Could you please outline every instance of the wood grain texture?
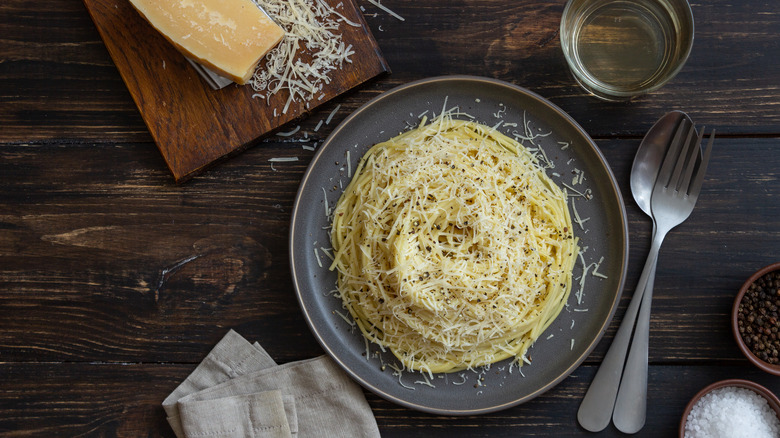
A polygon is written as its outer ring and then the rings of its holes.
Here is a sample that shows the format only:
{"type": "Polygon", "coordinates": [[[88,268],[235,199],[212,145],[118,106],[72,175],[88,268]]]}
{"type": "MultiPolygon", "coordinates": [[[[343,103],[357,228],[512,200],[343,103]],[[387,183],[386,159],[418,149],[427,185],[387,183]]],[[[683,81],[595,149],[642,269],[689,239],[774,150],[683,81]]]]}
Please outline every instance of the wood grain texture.
{"type": "MultiPolygon", "coordinates": [[[[149,145],[9,146],[0,147],[0,174],[5,175],[0,198],[0,307],[0,343],[5,361],[60,361],[197,362],[204,348],[218,341],[221,328],[238,327],[265,345],[290,345],[283,360],[312,356],[320,351],[301,318],[290,279],[288,237],[291,208],[300,179],[313,153],[294,142],[264,144],[181,187],[171,184],[164,170],[152,170],[160,159],[149,145]],[[274,157],[297,157],[299,161],[273,164],[267,160],[274,157]]],[[[654,363],[719,360],[734,363],[741,359],[728,327],[728,312],[739,285],[754,270],[777,259],[780,246],[780,159],[774,139],[717,139],[710,174],[719,176],[706,178],[697,208],[689,219],[670,233],[661,251],[651,325],[651,358],[654,363]]],[[[599,141],[623,191],[631,230],[629,274],[620,310],[606,337],[611,338],[635,286],[649,246],[650,220],[636,207],[628,190],[628,174],[638,140],[599,141]]],[[[600,361],[608,343],[602,342],[588,361],[600,361]]]]}
{"type": "MultiPolygon", "coordinates": [[[[34,436],[70,436],[173,437],[160,402],[193,370],[194,365],[125,363],[9,364],[0,363],[0,372],[11,381],[3,387],[3,396],[0,400],[0,432],[5,436],[21,437],[34,436]]],[[[392,404],[369,393],[366,396],[384,438],[447,436],[452,437],[506,437],[529,436],[574,437],[625,437],[612,426],[597,435],[585,431],[576,424],[576,412],[581,395],[597,370],[592,366],[583,366],[553,389],[527,403],[498,413],[466,417],[438,416],[411,411],[392,404]]],[[[666,366],[651,367],[649,379],[654,384],[649,391],[650,414],[645,428],[634,437],[675,436],[681,414],[690,398],[709,383],[738,375],[755,381],[780,392],[780,381],[757,370],[745,371],[739,367],[710,367],[701,365],[676,367],[666,366]]]]}
{"type": "MultiPolygon", "coordinates": [[[[674,109],[686,110],[699,123],[717,126],[721,135],[780,135],[780,46],[776,37],[780,22],[780,3],[755,0],[736,2],[721,0],[692,3],[697,32],[691,57],[677,77],[659,91],[629,103],[605,103],[594,100],[577,87],[566,66],[559,44],[558,27],[564,3],[537,0],[509,3],[503,0],[440,2],[394,0],[386,5],[406,19],[401,22],[365,0],[359,0],[369,27],[393,72],[381,81],[372,82],[339,98],[340,110],[334,120],[340,120],[380,92],[415,79],[442,74],[470,74],[499,78],[533,90],[562,107],[594,137],[641,136],[662,113],[674,109]]],[[[51,0],[45,8],[31,9],[24,0],[8,0],[0,3],[0,24],[5,32],[0,50],[0,129],[0,141],[11,142],[56,139],[89,139],[97,141],[148,141],[148,131],[83,5],[71,0],[51,0]]],[[[318,120],[312,117],[299,122],[311,132],[318,120]]],[[[316,134],[328,135],[325,128],[316,134]]]]}
{"type": "Polygon", "coordinates": [[[692,56],[677,78],[657,92],[623,105],[597,101],[585,95],[570,78],[560,52],[557,27],[564,2],[484,0],[431,1],[385,0],[381,3],[405,18],[402,22],[365,0],[357,1],[393,73],[343,94],[287,127],[301,126],[295,137],[266,137],[256,146],[182,185],[175,184],[83,3],[73,0],[52,0],[43,7],[33,1],[0,1],[0,245],[0,436],[172,436],[160,404],[230,328],[263,345],[280,364],[323,354],[302,318],[290,281],[288,238],[291,210],[298,185],[317,147],[343,118],[373,97],[402,83],[435,75],[466,74],[489,76],[513,82],[553,100],[585,127],[607,159],[621,189],[627,211],[630,235],[629,265],[624,296],[606,335],[582,366],[555,388],[526,404],[494,414],[460,418],[429,415],[409,410],[366,394],[384,437],[624,436],[611,427],[599,434],[586,433],[575,424],[576,409],[626,310],[650,246],[650,221],[633,202],[629,189],[629,170],[641,137],[656,119],[670,109],[681,109],[718,132],[711,163],[697,207],[689,219],[670,233],[661,250],[651,318],[649,422],[638,437],[673,436],[684,404],[700,387],[724,378],[750,378],[780,393],[779,380],[758,371],[739,354],[728,325],[730,306],[739,286],[754,270],[780,259],[780,42],[780,3],[758,1],[693,3],[697,32],[692,56]],[[270,163],[275,157],[295,157],[297,162],[270,163]]]}
{"type": "Polygon", "coordinates": [[[377,44],[352,0],[326,2],[352,22],[362,26],[353,26],[342,23],[339,30],[344,45],[351,46],[354,52],[349,62],[329,73],[330,81],[324,81],[322,89],[313,100],[298,100],[291,103],[285,112],[288,93],[284,91],[270,96],[267,101],[252,97],[258,93],[249,86],[231,85],[220,90],[213,90],[198,75],[181,54],[126,1],[108,0],[83,0],[167,165],[177,182],[182,182],[201,172],[214,163],[243,151],[261,138],[285,124],[306,114],[319,106],[374,77],[389,70],[377,44]]]}

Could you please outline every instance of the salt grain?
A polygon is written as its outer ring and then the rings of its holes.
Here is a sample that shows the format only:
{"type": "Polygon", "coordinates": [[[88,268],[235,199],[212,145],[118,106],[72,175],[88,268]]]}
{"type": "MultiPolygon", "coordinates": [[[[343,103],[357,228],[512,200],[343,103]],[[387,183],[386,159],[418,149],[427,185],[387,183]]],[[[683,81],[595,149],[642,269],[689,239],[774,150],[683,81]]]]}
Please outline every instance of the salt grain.
{"type": "Polygon", "coordinates": [[[724,387],[711,391],[696,402],[686,420],[685,431],[685,438],[765,438],[775,438],[780,437],[780,421],[764,397],[749,389],[736,387],[724,387]]]}

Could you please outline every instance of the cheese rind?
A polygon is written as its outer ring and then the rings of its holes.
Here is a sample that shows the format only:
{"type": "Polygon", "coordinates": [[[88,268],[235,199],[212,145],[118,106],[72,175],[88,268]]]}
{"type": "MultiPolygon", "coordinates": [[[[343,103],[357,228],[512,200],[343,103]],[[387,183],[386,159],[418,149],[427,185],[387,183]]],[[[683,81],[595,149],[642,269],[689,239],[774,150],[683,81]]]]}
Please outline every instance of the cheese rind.
{"type": "Polygon", "coordinates": [[[131,3],[148,22],[159,31],[185,55],[235,82],[243,85],[248,82],[262,57],[276,45],[284,36],[284,30],[271,20],[266,13],[250,0],[130,0],[131,3]]]}

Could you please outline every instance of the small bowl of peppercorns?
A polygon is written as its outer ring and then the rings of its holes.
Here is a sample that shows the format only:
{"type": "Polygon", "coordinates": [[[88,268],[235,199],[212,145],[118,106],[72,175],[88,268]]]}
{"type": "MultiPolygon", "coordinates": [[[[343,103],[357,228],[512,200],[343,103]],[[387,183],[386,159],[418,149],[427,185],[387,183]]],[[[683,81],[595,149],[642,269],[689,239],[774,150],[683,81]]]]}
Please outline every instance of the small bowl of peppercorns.
{"type": "Polygon", "coordinates": [[[754,365],[763,370],[774,375],[780,376],[780,262],[761,268],[747,280],[740,290],[735,300],[732,312],[732,327],[736,341],[741,351],[754,365]]]}

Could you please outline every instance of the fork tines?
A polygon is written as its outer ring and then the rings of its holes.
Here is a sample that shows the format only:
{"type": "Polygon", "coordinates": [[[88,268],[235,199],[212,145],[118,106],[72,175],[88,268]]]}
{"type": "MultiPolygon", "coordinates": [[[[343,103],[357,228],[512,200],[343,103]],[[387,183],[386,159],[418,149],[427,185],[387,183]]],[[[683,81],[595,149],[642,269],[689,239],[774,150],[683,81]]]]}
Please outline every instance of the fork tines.
{"type": "Polygon", "coordinates": [[[676,191],[685,190],[687,195],[697,195],[701,187],[713,144],[715,131],[710,132],[709,141],[697,168],[696,163],[704,134],[703,126],[697,137],[693,138],[696,132],[695,125],[683,118],[678,126],[664,159],[658,178],[658,183],[662,183],[662,187],[666,189],[672,189],[676,191]],[[696,174],[692,185],[691,180],[696,169],[696,174]]]}
{"type": "MultiPolygon", "coordinates": [[[[701,188],[711,154],[715,135],[715,128],[710,132],[708,143],[703,154],[700,165],[694,180],[688,192],[692,196],[696,195],[697,196],[701,188]]],[[[704,127],[702,129],[702,136],[699,137],[698,146],[701,142],[702,137],[703,137],[704,127]]]]}

